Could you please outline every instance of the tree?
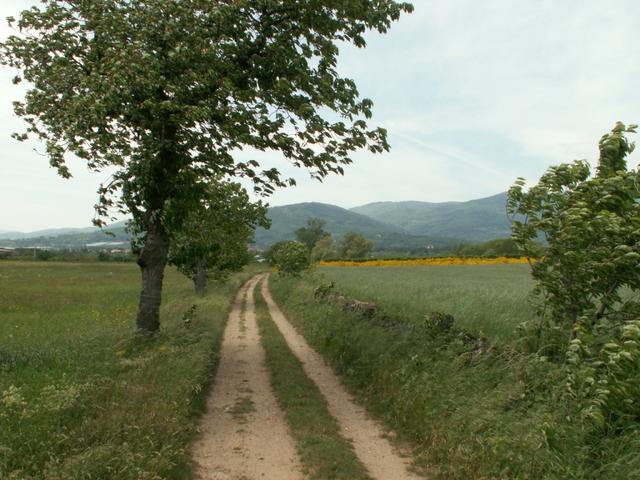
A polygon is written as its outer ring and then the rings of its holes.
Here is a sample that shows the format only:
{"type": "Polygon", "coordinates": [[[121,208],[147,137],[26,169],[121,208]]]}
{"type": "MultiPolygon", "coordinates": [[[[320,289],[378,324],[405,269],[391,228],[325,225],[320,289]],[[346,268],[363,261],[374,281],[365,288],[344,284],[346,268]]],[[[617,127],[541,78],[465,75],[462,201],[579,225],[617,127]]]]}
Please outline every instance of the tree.
{"type": "Polygon", "coordinates": [[[251,202],[247,193],[239,184],[221,181],[211,183],[199,207],[185,213],[181,230],[172,233],[169,254],[169,262],[177,266],[179,270],[193,280],[196,291],[200,296],[204,294],[208,277],[223,278],[229,272],[239,270],[250,261],[250,255],[247,248],[252,238],[256,226],[268,227],[269,223],[266,217],[266,207],[260,202],[251,202]]]}
{"type": "Polygon", "coordinates": [[[510,190],[508,198],[508,211],[523,218],[513,223],[513,237],[527,256],[535,258],[539,250],[536,240],[542,234],[548,245],[543,256],[531,262],[532,274],[537,283],[537,291],[542,294],[552,322],[575,333],[577,326],[590,329],[600,323],[610,321],[632,304],[624,303],[620,293],[626,288],[636,292],[640,287],[640,275],[637,268],[640,258],[640,196],[638,188],[639,175],[636,170],[627,171],[626,156],[635,149],[624,134],[636,132],[636,126],[618,123],[612,131],[601,138],[599,145],[600,157],[596,175],[592,176],[589,164],[584,160],[552,167],[543,175],[538,184],[525,191],[525,181],[520,178],[510,190]]]}
{"type": "Polygon", "coordinates": [[[334,256],[333,241],[332,235],[328,234],[317,241],[314,246],[311,252],[311,261],[317,261],[324,260],[334,256]]]}
{"type": "Polygon", "coordinates": [[[296,183],[273,168],[262,168],[256,159],[240,162],[233,156],[244,147],[274,153],[299,167],[306,167],[318,180],[332,173],[342,174],[344,165],[351,163],[351,153],[365,147],[375,154],[389,149],[384,128],[369,129],[365,120],[371,117],[372,101],[361,98],[354,82],[337,74],[338,41],[365,47],[364,33],[370,28],[386,33],[392,22],[413,9],[410,4],[387,0],[181,0],[151,0],[139,3],[128,0],[101,0],[85,1],[49,0],[21,13],[19,20],[8,20],[20,30],[0,44],[0,63],[21,70],[13,82],[27,81],[29,86],[24,101],[15,102],[15,113],[27,120],[26,132],[14,135],[20,141],[34,136],[44,142],[52,166],[65,178],[72,176],[65,162],[71,154],[85,160],[92,171],[113,170],[111,181],[99,187],[95,222],[101,226],[113,211],[130,212],[138,228],[144,231],[142,248],[138,260],[142,275],[142,288],[136,323],[141,332],[155,332],[159,327],[159,311],[164,271],[172,231],[180,231],[182,216],[167,217],[167,209],[174,204],[187,211],[199,205],[208,180],[224,175],[248,177],[259,194],[269,194],[276,188],[296,183]]]}
{"type": "Polygon", "coordinates": [[[366,239],[360,234],[356,232],[347,232],[342,239],[340,243],[339,254],[342,258],[351,258],[355,259],[359,258],[363,258],[370,254],[373,246],[372,242],[366,239]]]}
{"type": "Polygon", "coordinates": [[[305,244],[297,241],[283,241],[274,245],[271,254],[273,264],[281,274],[286,275],[298,276],[305,270],[309,268],[310,264],[310,253],[305,244]]]}
{"type": "Polygon", "coordinates": [[[549,315],[545,317],[542,309],[538,338],[543,338],[555,330],[562,332],[562,342],[545,342],[545,356],[551,348],[565,354],[567,375],[566,388],[567,404],[572,406],[572,421],[579,422],[581,431],[592,438],[609,437],[628,431],[640,416],[640,405],[635,400],[640,394],[640,303],[637,299],[640,288],[640,195],[638,170],[628,170],[626,158],[635,148],[625,135],[636,132],[636,126],[618,123],[612,131],[602,137],[599,144],[600,156],[596,174],[592,176],[589,164],[583,160],[551,167],[536,185],[525,191],[524,180],[520,179],[509,191],[508,206],[510,213],[524,216],[523,220],[514,222],[513,237],[530,257],[536,255],[535,239],[542,233],[548,244],[543,256],[531,263],[532,273],[549,315]]]}
{"type": "Polygon", "coordinates": [[[266,261],[272,266],[276,267],[276,253],[282,246],[289,241],[279,241],[269,246],[269,247],[263,254],[266,261]]]}
{"type": "Polygon", "coordinates": [[[308,226],[299,228],[295,232],[296,240],[306,245],[309,250],[312,250],[319,240],[329,235],[331,235],[322,228],[327,224],[325,220],[318,218],[308,218],[306,224],[308,226]]]}

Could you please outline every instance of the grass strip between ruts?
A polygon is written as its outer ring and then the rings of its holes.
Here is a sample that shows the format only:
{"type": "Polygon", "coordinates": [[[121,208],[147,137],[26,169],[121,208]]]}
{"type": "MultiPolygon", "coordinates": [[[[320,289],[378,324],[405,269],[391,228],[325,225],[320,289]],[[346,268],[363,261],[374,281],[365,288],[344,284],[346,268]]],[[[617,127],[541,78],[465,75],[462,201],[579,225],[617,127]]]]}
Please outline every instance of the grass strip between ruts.
{"type": "Polygon", "coordinates": [[[256,314],[263,345],[266,352],[266,362],[271,374],[271,382],[279,403],[284,412],[297,446],[303,467],[311,480],[325,480],[341,478],[347,478],[351,480],[370,479],[365,469],[355,455],[352,445],[340,433],[339,425],[329,412],[325,400],[315,384],[306,375],[301,364],[289,348],[283,336],[271,319],[265,302],[260,293],[256,290],[256,314]]]}

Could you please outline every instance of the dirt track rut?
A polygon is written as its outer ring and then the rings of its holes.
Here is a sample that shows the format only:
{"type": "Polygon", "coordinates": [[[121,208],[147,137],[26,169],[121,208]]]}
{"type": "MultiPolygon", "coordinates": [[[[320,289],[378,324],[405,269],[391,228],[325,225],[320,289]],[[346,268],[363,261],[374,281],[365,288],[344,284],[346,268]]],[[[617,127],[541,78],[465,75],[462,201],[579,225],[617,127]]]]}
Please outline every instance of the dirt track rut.
{"type": "Polygon", "coordinates": [[[253,293],[257,283],[262,282],[261,291],[269,309],[269,313],[292,351],[301,362],[308,377],[315,382],[327,402],[329,411],[340,424],[342,435],[353,442],[355,453],[374,480],[418,480],[422,478],[409,470],[410,461],[398,453],[386,438],[384,428],[367,416],[363,408],[359,407],[324,361],[293,328],[274,301],[268,289],[268,275],[260,275],[253,278],[240,289],[230,314],[221,349],[221,358],[207,412],[202,420],[200,437],[193,446],[193,456],[198,480],[296,480],[304,478],[300,462],[283,413],[278,405],[272,389],[256,322],[253,293]]]}
{"type": "Polygon", "coordinates": [[[409,471],[410,461],[395,450],[385,436],[385,431],[381,424],[372,420],[345,389],[338,378],[320,356],[290,324],[273,299],[268,290],[268,276],[262,283],[262,294],[268,306],[271,317],[285,338],[289,347],[301,362],[308,377],[314,381],[325,398],[330,412],[341,426],[343,436],[352,440],[355,452],[372,477],[377,480],[416,480],[423,478],[409,471]]]}
{"type": "Polygon", "coordinates": [[[289,480],[303,479],[299,460],[282,411],[279,407],[270,385],[269,373],[265,365],[265,354],[261,344],[255,317],[253,290],[260,277],[255,277],[240,289],[231,311],[224,336],[219,364],[212,393],[207,403],[207,411],[201,422],[201,435],[194,445],[193,454],[197,480],[256,480],[260,479],[289,480]]]}

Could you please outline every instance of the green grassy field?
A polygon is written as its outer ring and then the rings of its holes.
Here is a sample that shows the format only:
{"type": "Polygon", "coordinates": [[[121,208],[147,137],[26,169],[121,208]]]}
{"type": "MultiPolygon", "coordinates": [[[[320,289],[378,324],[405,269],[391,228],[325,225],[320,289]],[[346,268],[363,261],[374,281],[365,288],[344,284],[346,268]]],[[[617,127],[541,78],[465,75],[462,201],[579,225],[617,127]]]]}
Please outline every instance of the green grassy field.
{"type": "Polygon", "coordinates": [[[134,340],[134,323],[139,287],[139,270],[135,264],[22,262],[0,262],[0,479],[157,479],[190,477],[188,446],[194,433],[197,415],[203,407],[203,398],[213,374],[215,358],[232,296],[246,274],[237,275],[226,285],[214,288],[204,299],[196,298],[190,281],[171,268],[167,272],[161,317],[162,332],[150,341],[134,340]],[[182,317],[194,304],[198,306],[191,321],[185,322],[182,317]]]}
{"type": "Polygon", "coordinates": [[[338,291],[350,297],[374,302],[384,310],[405,321],[419,320],[430,313],[436,311],[453,315],[457,325],[475,333],[482,333],[491,338],[504,340],[513,337],[517,325],[534,317],[535,310],[530,301],[530,295],[533,285],[527,265],[488,265],[470,266],[453,266],[350,267],[323,267],[318,270],[326,280],[335,282],[338,291]]]}

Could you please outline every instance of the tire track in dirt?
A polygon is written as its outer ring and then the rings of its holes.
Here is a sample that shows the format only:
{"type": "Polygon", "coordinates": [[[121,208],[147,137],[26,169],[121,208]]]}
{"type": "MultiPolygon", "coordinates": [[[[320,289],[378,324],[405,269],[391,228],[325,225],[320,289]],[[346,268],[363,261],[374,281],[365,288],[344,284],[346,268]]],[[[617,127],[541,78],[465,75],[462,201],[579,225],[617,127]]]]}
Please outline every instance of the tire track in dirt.
{"type": "Polygon", "coordinates": [[[201,434],[193,446],[193,458],[196,468],[196,480],[255,480],[259,479],[300,480],[304,478],[293,440],[288,429],[283,413],[279,407],[270,384],[270,376],[265,364],[265,354],[261,344],[255,316],[253,293],[255,285],[263,277],[257,276],[250,280],[239,290],[230,313],[221,349],[221,356],[212,392],[207,404],[207,411],[200,423],[201,434]]]}
{"type": "Polygon", "coordinates": [[[271,317],[283,335],[289,347],[301,362],[308,377],[314,381],[327,401],[329,411],[341,425],[343,436],[352,441],[357,456],[375,480],[417,480],[424,478],[409,471],[410,461],[396,452],[385,436],[385,430],[381,425],[368,417],[363,408],[358,406],[333,372],[318,353],[314,351],[288,321],[271,296],[268,286],[268,274],[262,282],[261,293],[268,306],[271,317]]]}

